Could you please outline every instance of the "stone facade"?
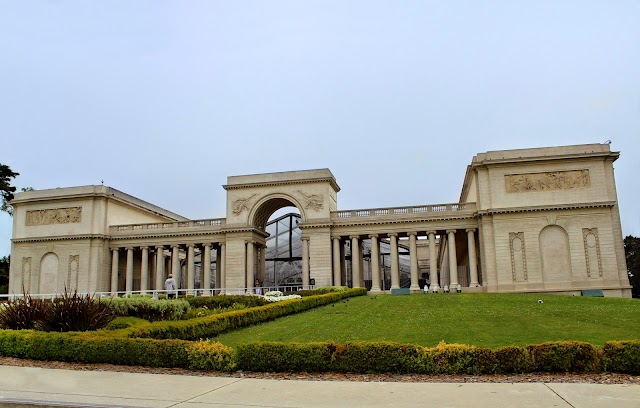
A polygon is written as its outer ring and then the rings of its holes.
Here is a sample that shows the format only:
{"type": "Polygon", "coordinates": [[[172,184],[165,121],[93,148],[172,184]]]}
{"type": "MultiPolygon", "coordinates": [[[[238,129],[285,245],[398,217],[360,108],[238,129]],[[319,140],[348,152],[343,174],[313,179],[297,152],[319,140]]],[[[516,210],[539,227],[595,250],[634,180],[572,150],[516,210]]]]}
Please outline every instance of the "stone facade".
{"type": "Polygon", "coordinates": [[[295,205],[301,214],[303,287],[346,284],[345,245],[349,246],[352,257],[348,262],[353,286],[368,286],[373,293],[382,292],[380,241],[389,245],[391,289],[400,288],[399,247],[410,252],[409,290],[419,292],[426,276],[432,291],[508,292],[544,292],[575,294],[587,289],[601,289],[605,295],[630,297],[613,169],[619,153],[610,151],[608,144],[585,145],[489,152],[476,155],[468,166],[459,203],[338,211],[338,184],[328,169],[311,170],[229,177],[226,185],[227,197],[226,218],[190,220],[103,185],[25,192],[15,195],[10,292],[58,293],[67,288],[84,292],[126,292],[162,290],[167,273],[172,273],[188,292],[195,290],[194,281],[203,282],[205,294],[253,291],[254,278],[264,276],[266,224],[275,210],[295,205]],[[363,256],[364,241],[370,253],[363,256]]]}

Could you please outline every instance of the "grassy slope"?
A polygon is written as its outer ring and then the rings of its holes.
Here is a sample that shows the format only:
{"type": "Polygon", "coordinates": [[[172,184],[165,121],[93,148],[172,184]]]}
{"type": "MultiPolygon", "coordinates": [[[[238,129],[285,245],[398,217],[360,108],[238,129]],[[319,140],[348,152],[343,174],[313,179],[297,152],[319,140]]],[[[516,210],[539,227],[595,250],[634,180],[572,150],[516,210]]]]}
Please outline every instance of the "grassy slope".
{"type": "Polygon", "coordinates": [[[215,339],[234,348],[238,344],[255,340],[293,342],[322,341],[331,340],[340,343],[351,340],[363,340],[370,341],[383,340],[432,346],[439,342],[472,344],[485,347],[495,347],[514,344],[521,345],[558,340],[581,340],[600,345],[609,340],[640,339],[640,301],[631,299],[591,298],[544,295],[487,294],[443,294],[435,295],[392,296],[388,295],[365,296],[291,316],[226,334],[215,339]],[[543,299],[543,304],[538,304],[538,299],[543,299]]]}

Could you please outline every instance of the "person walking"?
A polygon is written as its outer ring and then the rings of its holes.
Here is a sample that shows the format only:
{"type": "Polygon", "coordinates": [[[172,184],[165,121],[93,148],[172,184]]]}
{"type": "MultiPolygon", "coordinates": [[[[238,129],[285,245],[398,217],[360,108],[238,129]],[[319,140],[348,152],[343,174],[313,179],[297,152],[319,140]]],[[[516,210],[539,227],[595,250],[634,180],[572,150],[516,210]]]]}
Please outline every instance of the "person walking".
{"type": "Polygon", "coordinates": [[[171,299],[175,298],[177,294],[177,288],[176,281],[173,279],[172,274],[169,274],[168,277],[165,282],[165,289],[167,293],[167,298],[171,299]]]}

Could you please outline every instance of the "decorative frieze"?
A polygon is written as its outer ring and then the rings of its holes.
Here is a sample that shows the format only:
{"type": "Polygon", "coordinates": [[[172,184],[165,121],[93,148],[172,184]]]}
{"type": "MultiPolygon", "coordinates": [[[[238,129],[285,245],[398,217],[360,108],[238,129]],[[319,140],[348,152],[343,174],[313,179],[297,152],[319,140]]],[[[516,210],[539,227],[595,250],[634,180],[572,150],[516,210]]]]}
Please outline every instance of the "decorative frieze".
{"type": "Polygon", "coordinates": [[[602,265],[599,241],[598,228],[583,228],[583,241],[584,245],[587,274],[590,278],[594,278],[596,279],[602,277],[602,265]]]}
{"type": "Polygon", "coordinates": [[[535,191],[545,191],[584,188],[590,188],[590,181],[589,170],[577,170],[550,172],[521,174],[505,175],[505,185],[507,193],[513,193],[535,191]]]}
{"type": "Polygon", "coordinates": [[[526,254],[525,247],[524,232],[509,232],[510,249],[512,272],[512,278],[514,282],[520,282],[527,281],[528,278],[527,273],[526,254]]]}
{"type": "Polygon", "coordinates": [[[75,223],[81,223],[82,207],[69,207],[67,208],[62,208],[26,211],[26,225],[30,226],[75,223]]]}
{"type": "Polygon", "coordinates": [[[305,202],[304,208],[308,209],[311,208],[317,212],[325,207],[323,203],[324,199],[323,195],[314,194],[308,195],[300,190],[297,191],[302,195],[305,202]]]}

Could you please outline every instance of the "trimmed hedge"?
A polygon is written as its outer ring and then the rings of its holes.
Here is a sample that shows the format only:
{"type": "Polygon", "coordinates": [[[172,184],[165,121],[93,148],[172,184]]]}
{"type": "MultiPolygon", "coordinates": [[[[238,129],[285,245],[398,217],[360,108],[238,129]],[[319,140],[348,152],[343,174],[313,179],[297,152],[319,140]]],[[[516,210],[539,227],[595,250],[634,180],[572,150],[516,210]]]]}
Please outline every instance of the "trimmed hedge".
{"type": "Polygon", "coordinates": [[[137,365],[151,367],[171,367],[223,371],[233,369],[234,350],[219,343],[202,341],[192,342],[181,340],[168,340],[111,338],[92,335],[80,335],[76,333],[45,333],[26,330],[22,331],[0,331],[0,355],[27,359],[93,363],[106,363],[122,365],[137,365]]]}
{"type": "Polygon", "coordinates": [[[237,352],[237,367],[249,371],[305,371],[310,372],[321,371],[369,373],[467,374],[471,375],[505,373],[548,372],[599,372],[603,367],[610,372],[640,373],[640,341],[616,342],[607,342],[601,352],[591,344],[573,341],[544,343],[525,347],[509,346],[494,350],[467,345],[442,343],[433,348],[389,342],[356,342],[337,345],[331,342],[323,343],[295,343],[255,342],[239,345],[237,352]]]}
{"type": "Polygon", "coordinates": [[[187,321],[167,321],[159,322],[140,328],[131,329],[129,337],[138,338],[174,339],[194,340],[214,337],[225,332],[272,320],[284,316],[308,310],[336,302],[344,298],[365,295],[366,288],[357,288],[346,291],[283,301],[262,306],[191,319],[187,321]]]}
{"type": "Polygon", "coordinates": [[[604,370],[610,372],[615,372],[636,374],[640,374],[640,341],[634,340],[636,341],[611,341],[604,344],[602,351],[602,361],[604,370]]]}
{"type": "Polygon", "coordinates": [[[196,308],[206,307],[210,309],[223,309],[230,308],[238,304],[244,305],[247,307],[253,307],[266,305],[268,302],[263,297],[259,296],[233,295],[222,295],[218,296],[208,296],[186,297],[186,301],[189,302],[191,307],[196,308]]]}

